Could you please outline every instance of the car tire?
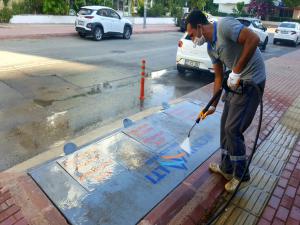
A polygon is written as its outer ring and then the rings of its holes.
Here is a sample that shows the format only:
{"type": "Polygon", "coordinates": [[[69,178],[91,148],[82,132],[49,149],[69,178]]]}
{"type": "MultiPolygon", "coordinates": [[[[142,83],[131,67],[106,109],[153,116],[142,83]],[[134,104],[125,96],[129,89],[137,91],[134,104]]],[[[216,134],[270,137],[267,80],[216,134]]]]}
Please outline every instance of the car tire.
{"type": "Polygon", "coordinates": [[[273,45],[276,45],[277,44],[277,40],[275,38],[273,41],[273,45]]]}
{"type": "Polygon", "coordinates": [[[100,27],[98,26],[94,28],[93,33],[93,39],[96,41],[100,41],[103,37],[103,29],[100,27]]]}
{"type": "Polygon", "coordinates": [[[266,49],[268,42],[268,37],[265,38],[267,39],[265,39],[261,49],[263,50],[267,50],[266,49]]]}
{"type": "Polygon", "coordinates": [[[86,36],[86,34],[84,33],[78,32],[80,33],[78,33],[81,38],[85,38],[86,36]]]}
{"type": "Polygon", "coordinates": [[[297,47],[298,41],[298,37],[297,40],[293,43],[293,47],[297,47]]]}
{"type": "Polygon", "coordinates": [[[123,38],[128,40],[129,39],[130,39],[132,32],[131,28],[128,26],[126,26],[124,27],[123,38]]]}
{"type": "Polygon", "coordinates": [[[177,70],[180,74],[184,74],[186,69],[185,69],[182,67],[178,65],[177,66],[177,70]]]}

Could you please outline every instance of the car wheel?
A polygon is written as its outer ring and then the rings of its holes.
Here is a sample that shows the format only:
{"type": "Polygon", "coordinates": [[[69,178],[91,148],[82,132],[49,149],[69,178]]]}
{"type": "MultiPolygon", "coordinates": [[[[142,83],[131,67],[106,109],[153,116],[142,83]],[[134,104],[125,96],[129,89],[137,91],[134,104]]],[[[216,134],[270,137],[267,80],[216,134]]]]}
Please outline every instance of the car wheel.
{"type": "Polygon", "coordinates": [[[266,50],[266,47],[268,43],[268,38],[267,36],[263,44],[261,49],[264,50],[266,50]]]}
{"type": "Polygon", "coordinates": [[[95,26],[93,33],[93,37],[95,41],[100,41],[103,37],[103,29],[101,27],[97,26],[96,28],[95,26]]]}
{"type": "Polygon", "coordinates": [[[180,74],[184,74],[185,73],[185,69],[182,67],[177,65],[177,70],[180,74]]]}
{"type": "Polygon", "coordinates": [[[128,40],[129,38],[130,40],[131,34],[132,32],[130,27],[129,26],[125,26],[124,29],[123,38],[128,40]]]}
{"type": "Polygon", "coordinates": [[[84,33],[79,32],[79,36],[82,38],[85,38],[86,36],[86,34],[84,33]]]}
{"type": "Polygon", "coordinates": [[[273,41],[273,45],[276,45],[277,41],[275,38],[273,41]]]}
{"type": "Polygon", "coordinates": [[[293,44],[294,47],[297,47],[298,41],[298,37],[297,39],[293,44]]]}

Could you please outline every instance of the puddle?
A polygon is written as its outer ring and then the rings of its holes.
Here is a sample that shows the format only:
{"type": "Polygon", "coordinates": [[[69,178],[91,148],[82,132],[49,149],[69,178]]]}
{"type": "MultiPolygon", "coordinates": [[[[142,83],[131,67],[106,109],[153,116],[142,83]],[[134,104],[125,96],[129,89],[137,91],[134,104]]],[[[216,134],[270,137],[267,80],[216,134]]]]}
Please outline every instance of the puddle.
{"type": "Polygon", "coordinates": [[[54,144],[58,141],[66,138],[70,135],[69,124],[68,118],[66,118],[66,113],[56,113],[42,121],[35,121],[18,126],[10,130],[7,136],[8,139],[12,141],[16,141],[25,149],[30,152],[39,152],[39,150],[46,149],[54,144]]]}

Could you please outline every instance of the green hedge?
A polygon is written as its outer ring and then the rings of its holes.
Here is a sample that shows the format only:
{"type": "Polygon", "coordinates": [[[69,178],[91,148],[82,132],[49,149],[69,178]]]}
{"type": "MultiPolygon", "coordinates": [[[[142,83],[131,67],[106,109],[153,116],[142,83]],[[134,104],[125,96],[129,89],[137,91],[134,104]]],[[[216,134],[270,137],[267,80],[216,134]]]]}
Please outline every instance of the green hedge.
{"type": "Polygon", "coordinates": [[[13,11],[10,9],[6,7],[5,7],[1,10],[0,11],[0,23],[8,23],[10,19],[11,19],[13,15],[13,11]]]}

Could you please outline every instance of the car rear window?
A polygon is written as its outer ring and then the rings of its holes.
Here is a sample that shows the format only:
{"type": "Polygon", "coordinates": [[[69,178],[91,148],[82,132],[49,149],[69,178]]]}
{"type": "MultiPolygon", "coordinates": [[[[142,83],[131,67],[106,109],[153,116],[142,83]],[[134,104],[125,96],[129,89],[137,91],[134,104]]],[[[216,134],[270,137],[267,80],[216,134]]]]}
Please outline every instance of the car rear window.
{"type": "Polygon", "coordinates": [[[237,19],[241,22],[240,23],[247,27],[249,27],[250,23],[250,21],[245,20],[241,19],[237,19]]]}
{"type": "Polygon", "coordinates": [[[280,27],[289,28],[296,28],[296,24],[290,23],[282,23],[278,26],[280,27]]]}
{"type": "Polygon", "coordinates": [[[91,15],[93,11],[94,10],[89,9],[81,8],[79,12],[77,13],[80,15],[91,15]]]}

